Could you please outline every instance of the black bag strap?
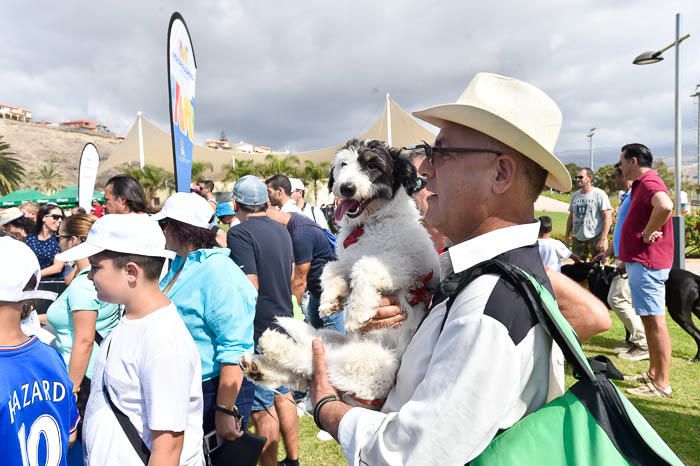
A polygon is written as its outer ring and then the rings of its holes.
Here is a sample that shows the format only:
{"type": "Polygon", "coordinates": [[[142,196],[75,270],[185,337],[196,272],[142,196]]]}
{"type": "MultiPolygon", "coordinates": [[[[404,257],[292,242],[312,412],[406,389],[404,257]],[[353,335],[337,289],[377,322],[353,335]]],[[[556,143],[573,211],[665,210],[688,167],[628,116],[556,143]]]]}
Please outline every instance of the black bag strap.
{"type": "Polygon", "coordinates": [[[528,274],[518,267],[496,259],[489,259],[462,272],[449,275],[440,285],[439,294],[447,298],[446,310],[440,330],[444,328],[450,310],[458,294],[479,276],[486,274],[496,274],[512,285],[519,294],[523,297],[545,331],[557,344],[561,349],[567,362],[573,366],[575,373],[597,385],[597,379],[583,351],[576,335],[572,328],[561,314],[551,293],[528,274]],[[545,305],[544,299],[550,303],[545,305]]]}
{"type": "Polygon", "coordinates": [[[106,353],[105,366],[102,377],[102,391],[124,433],[132,446],[134,450],[145,466],[148,464],[151,454],[150,450],[144,442],[137,430],[126,414],[123,413],[113,402],[110,396],[105,376],[106,375],[107,361],[109,356],[109,352],[111,348],[111,340],[106,353]]]}

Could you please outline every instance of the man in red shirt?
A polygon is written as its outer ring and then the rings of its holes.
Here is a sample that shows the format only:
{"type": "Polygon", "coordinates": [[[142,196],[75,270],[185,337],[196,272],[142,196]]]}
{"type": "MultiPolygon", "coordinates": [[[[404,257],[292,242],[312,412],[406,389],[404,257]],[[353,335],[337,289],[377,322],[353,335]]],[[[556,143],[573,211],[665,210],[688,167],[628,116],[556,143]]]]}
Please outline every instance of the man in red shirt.
{"type": "Polygon", "coordinates": [[[665,285],[673,260],[674,243],[671,219],[673,204],[666,186],[655,170],[651,169],[653,158],[651,151],[643,144],[629,144],[622,147],[620,159],[620,167],[626,179],[633,180],[630,207],[622,227],[619,258],[626,263],[634,310],[641,318],[646,332],[649,355],[649,370],[636,379],[644,384],[638,388],[627,390],[633,395],[670,397],[672,392],[669,382],[669,372],[671,353],[671,343],[665,319],[665,285]]]}

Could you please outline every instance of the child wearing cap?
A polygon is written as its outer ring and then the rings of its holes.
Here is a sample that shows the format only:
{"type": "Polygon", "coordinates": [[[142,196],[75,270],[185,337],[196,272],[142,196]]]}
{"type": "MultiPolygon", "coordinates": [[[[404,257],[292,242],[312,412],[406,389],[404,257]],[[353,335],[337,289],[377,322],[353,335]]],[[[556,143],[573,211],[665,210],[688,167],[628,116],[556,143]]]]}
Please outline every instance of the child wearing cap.
{"type": "Polygon", "coordinates": [[[0,237],[0,256],[5,264],[0,270],[0,372],[2,379],[0,386],[0,450],[3,464],[19,465],[34,464],[66,465],[68,448],[76,439],[79,417],[72,385],[67,373],[65,364],[57,351],[33,337],[27,337],[20,328],[20,321],[32,310],[31,299],[53,299],[55,294],[36,290],[40,279],[40,267],[35,255],[25,244],[7,237],[0,237]]]}
{"type": "Polygon", "coordinates": [[[93,378],[83,428],[83,437],[87,464],[120,466],[147,464],[200,466],[204,464],[202,449],[202,409],[201,366],[196,346],[172,302],[160,291],[158,279],[166,257],[172,257],[172,253],[165,250],[165,239],[157,223],[146,215],[107,215],[95,221],[85,241],[61,254],[61,260],[72,261],[88,257],[91,267],[88,277],[94,282],[98,300],[123,305],[126,313],[117,326],[103,342],[93,369],[93,378]]]}

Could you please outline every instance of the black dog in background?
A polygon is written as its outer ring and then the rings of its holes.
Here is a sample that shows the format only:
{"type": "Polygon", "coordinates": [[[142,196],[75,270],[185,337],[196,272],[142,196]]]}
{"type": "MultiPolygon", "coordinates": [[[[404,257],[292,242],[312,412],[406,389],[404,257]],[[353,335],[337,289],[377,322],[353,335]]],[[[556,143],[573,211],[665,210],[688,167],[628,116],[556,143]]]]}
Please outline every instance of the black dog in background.
{"type": "MultiPolygon", "coordinates": [[[[691,361],[700,363],[700,331],[691,318],[693,314],[700,320],[700,277],[686,270],[678,269],[671,269],[666,285],[666,293],[665,300],[670,315],[675,322],[695,340],[698,349],[696,355],[691,361]]],[[[562,265],[561,272],[573,280],[579,282],[588,281],[589,289],[595,296],[607,305],[607,298],[612,280],[617,273],[615,267],[605,266],[598,262],[588,262],[566,265],[562,265]]]]}

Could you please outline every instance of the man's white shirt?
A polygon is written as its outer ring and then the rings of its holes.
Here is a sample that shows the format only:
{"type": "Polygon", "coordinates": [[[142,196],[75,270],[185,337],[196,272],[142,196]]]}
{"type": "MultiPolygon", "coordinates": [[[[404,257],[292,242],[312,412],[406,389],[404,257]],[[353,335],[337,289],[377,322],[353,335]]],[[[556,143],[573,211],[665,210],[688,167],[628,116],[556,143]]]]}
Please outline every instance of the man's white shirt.
{"type": "Polygon", "coordinates": [[[149,449],[152,449],[152,431],[185,432],[180,465],[201,466],[205,463],[202,451],[202,422],[203,410],[200,357],[196,346],[173,303],[139,319],[123,319],[101,345],[100,357],[95,362],[90,396],[86,409],[83,431],[86,464],[124,466],[142,464],[119,424],[103,393],[103,378],[106,371],[106,385],[113,403],[128,417],[149,449]]]}
{"type": "Polygon", "coordinates": [[[293,199],[288,199],[288,201],[279,209],[283,212],[290,213],[302,213],[301,208],[300,210],[296,203],[293,199]]]}
{"type": "MultiPolygon", "coordinates": [[[[551,340],[538,323],[530,323],[514,330],[485,311],[499,280],[496,275],[483,275],[470,284],[455,300],[443,330],[439,331],[446,311],[446,301],[435,306],[417,331],[403,356],[395,385],[380,412],[355,407],[346,413],[339,426],[339,442],[350,465],[393,465],[463,465],[480,454],[499,430],[507,428],[545,403],[549,392],[551,340]]],[[[450,273],[463,271],[481,262],[517,248],[532,246],[526,253],[541,267],[536,243],[539,229],[539,222],[494,231],[454,246],[441,256],[442,278],[450,273]]],[[[502,310],[501,315],[508,319],[508,310],[502,310]]],[[[564,372],[561,365],[556,371],[564,372]]]]}
{"type": "Polygon", "coordinates": [[[317,207],[312,205],[307,202],[301,210],[304,215],[318,224],[320,227],[330,231],[326,218],[321,209],[317,207]]]}

